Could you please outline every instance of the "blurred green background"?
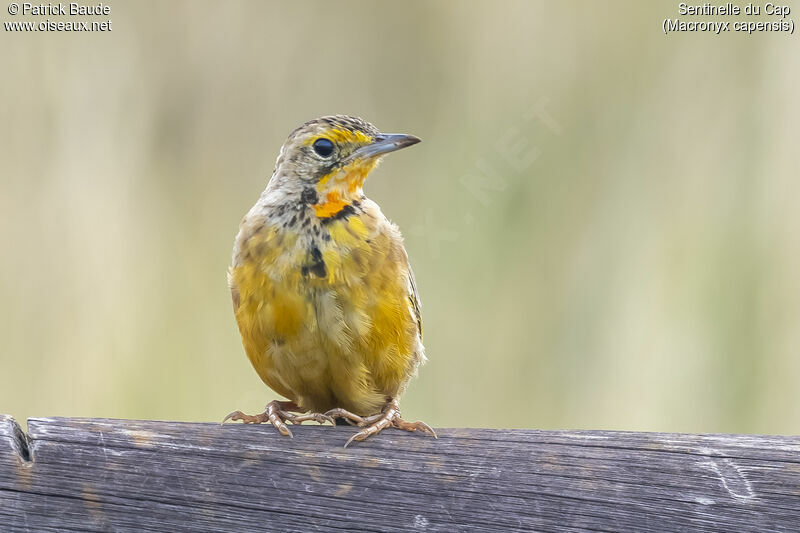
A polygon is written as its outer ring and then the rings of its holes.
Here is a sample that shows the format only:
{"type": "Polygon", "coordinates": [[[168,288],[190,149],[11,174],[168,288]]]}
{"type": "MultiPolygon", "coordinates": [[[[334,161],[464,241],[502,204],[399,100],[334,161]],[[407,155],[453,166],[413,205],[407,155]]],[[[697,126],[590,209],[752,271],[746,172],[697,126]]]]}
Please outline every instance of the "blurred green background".
{"type": "MultiPolygon", "coordinates": [[[[403,230],[422,294],[428,362],[403,399],[405,415],[439,426],[465,426],[797,433],[800,426],[800,103],[800,44],[787,34],[662,34],[662,19],[677,16],[677,2],[591,2],[548,2],[131,2],[110,4],[111,33],[2,33],[0,47],[2,127],[0,131],[0,411],[19,417],[56,415],[218,421],[231,410],[259,411],[275,395],[263,385],[243,354],[224,277],[238,223],[265,186],[285,135],[305,120],[333,112],[360,115],[385,131],[415,133],[425,142],[388,158],[366,184],[366,191],[403,230]]],[[[3,14],[3,20],[43,20],[3,14]]]]}

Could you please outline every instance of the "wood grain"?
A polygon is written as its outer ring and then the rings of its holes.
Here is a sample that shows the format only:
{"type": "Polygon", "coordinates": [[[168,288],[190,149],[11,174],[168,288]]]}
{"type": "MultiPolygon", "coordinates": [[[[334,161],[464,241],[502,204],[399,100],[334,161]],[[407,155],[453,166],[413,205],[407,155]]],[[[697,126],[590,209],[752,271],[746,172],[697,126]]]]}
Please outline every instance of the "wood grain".
{"type": "Polygon", "coordinates": [[[438,440],[392,430],[343,450],[342,444],[355,430],[349,427],[294,427],[295,439],[283,438],[268,426],[255,426],[97,419],[31,418],[27,438],[11,417],[0,415],[0,530],[5,531],[431,531],[739,531],[800,531],[800,438],[738,435],[695,435],[594,431],[562,431],[441,429],[438,440]]]}

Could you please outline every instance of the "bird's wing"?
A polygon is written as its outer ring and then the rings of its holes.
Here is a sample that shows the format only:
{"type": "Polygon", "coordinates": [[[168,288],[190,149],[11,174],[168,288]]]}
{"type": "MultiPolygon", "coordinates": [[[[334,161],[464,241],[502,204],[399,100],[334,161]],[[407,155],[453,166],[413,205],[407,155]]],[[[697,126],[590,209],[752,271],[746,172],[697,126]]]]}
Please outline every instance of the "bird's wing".
{"type": "Polygon", "coordinates": [[[421,305],[421,301],[419,295],[413,270],[409,264],[408,268],[409,274],[409,299],[415,314],[420,340],[422,340],[423,334],[422,322],[420,309],[421,305]]]}

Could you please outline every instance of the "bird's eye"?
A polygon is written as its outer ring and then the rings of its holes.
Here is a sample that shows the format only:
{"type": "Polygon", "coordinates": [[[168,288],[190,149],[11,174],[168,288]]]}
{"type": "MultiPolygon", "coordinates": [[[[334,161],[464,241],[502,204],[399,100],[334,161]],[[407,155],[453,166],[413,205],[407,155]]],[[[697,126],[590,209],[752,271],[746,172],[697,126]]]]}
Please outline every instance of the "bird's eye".
{"type": "Polygon", "coordinates": [[[313,144],[313,148],[316,153],[320,156],[325,158],[329,157],[333,153],[334,147],[333,142],[325,138],[321,138],[316,140],[313,144]]]}

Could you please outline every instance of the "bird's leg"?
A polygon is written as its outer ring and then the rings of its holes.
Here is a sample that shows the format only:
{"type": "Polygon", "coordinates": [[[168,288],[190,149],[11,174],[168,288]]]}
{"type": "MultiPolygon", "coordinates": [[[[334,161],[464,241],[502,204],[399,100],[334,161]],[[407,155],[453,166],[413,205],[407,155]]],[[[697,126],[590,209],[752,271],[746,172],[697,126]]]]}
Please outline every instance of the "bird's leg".
{"type": "Polygon", "coordinates": [[[431,434],[434,438],[438,438],[435,432],[430,426],[423,422],[419,421],[411,423],[402,419],[397,399],[391,398],[381,412],[375,415],[364,417],[359,416],[342,409],[337,408],[327,412],[327,416],[339,417],[354,422],[360,427],[364,428],[348,440],[345,444],[345,448],[353,441],[362,441],[371,436],[377,434],[388,427],[392,427],[408,431],[418,431],[431,434]]]}
{"type": "Polygon", "coordinates": [[[222,423],[228,420],[240,420],[245,423],[256,424],[268,422],[272,424],[282,435],[286,436],[293,437],[292,433],[284,422],[289,422],[293,424],[302,424],[302,422],[312,420],[321,424],[328,422],[335,425],[333,418],[321,413],[308,413],[293,402],[289,401],[281,401],[275,400],[266,405],[265,412],[255,415],[247,415],[240,411],[235,411],[226,416],[222,423]]]}

